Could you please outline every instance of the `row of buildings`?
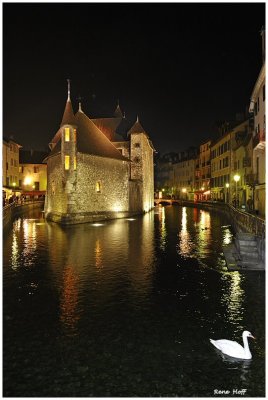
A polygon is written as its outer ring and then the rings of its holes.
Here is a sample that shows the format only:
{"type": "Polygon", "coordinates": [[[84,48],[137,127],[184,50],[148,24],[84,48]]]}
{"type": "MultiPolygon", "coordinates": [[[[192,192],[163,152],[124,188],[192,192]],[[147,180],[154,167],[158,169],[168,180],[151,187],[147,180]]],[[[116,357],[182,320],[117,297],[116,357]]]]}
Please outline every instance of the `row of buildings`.
{"type": "Polygon", "coordinates": [[[178,153],[169,153],[157,159],[155,173],[155,197],[171,197],[196,201],[204,201],[209,200],[226,202],[243,209],[254,210],[261,216],[265,216],[265,84],[265,59],[263,53],[263,64],[251,95],[247,117],[239,121],[222,124],[220,133],[217,139],[213,141],[209,139],[197,148],[192,147],[186,151],[178,153]]]}

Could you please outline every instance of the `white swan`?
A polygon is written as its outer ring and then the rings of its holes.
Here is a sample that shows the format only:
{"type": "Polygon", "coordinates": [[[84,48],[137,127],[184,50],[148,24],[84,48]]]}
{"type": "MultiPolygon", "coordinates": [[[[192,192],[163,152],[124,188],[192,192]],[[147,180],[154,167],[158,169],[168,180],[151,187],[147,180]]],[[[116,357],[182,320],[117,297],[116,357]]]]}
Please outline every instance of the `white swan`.
{"type": "Polygon", "coordinates": [[[248,331],[244,331],[242,335],[244,346],[245,347],[241,346],[238,342],[223,339],[221,340],[214,340],[210,339],[210,341],[216,348],[222,352],[222,353],[235,358],[244,359],[251,359],[252,355],[249,348],[248,341],[248,337],[255,339],[255,337],[248,331]]]}

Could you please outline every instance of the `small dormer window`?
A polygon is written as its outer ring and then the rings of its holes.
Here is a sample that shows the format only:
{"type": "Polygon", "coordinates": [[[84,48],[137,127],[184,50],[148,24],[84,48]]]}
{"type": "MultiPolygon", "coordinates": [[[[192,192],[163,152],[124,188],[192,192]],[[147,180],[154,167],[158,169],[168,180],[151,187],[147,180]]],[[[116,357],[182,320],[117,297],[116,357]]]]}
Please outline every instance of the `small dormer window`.
{"type": "Polygon", "coordinates": [[[70,128],[65,128],[65,142],[69,142],[70,140],[70,128]]]}
{"type": "Polygon", "coordinates": [[[139,157],[135,157],[134,160],[134,162],[139,163],[140,162],[140,158],[139,157]]]}
{"type": "Polygon", "coordinates": [[[135,143],[134,147],[135,145],[135,148],[140,148],[140,143],[135,143]]]}

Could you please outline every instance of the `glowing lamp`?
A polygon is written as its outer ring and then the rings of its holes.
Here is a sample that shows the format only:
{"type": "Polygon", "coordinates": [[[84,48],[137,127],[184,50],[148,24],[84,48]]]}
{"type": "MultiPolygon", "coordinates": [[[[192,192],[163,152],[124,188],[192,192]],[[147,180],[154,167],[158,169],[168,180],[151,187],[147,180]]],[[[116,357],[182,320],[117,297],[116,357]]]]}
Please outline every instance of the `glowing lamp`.
{"type": "Polygon", "coordinates": [[[186,193],[187,189],[186,188],[182,188],[182,192],[185,193],[186,193]]]}
{"type": "Polygon", "coordinates": [[[228,183],[225,184],[226,188],[229,188],[230,184],[228,183]]]}
{"type": "Polygon", "coordinates": [[[234,181],[237,182],[240,180],[240,175],[236,174],[235,176],[234,174],[234,181]]]}
{"type": "Polygon", "coordinates": [[[27,176],[24,181],[24,185],[31,185],[32,181],[32,178],[28,176],[27,176]]]}

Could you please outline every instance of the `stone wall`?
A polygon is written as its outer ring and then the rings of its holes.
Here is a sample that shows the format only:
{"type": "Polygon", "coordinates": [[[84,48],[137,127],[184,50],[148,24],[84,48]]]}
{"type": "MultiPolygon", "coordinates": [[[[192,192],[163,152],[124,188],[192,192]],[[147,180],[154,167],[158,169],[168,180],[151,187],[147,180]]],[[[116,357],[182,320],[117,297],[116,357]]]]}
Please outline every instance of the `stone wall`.
{"type": "Polygon", "coordinates": [[[153,208],[154,204],[154,180],[153,157],[153,150],[149,142],[147,135],[143,133],[139,133],[135,134],[131,134],[131,141],[130,145],[131,153],[131,158],[132,162],[131,167],[131,180],[140,180],[142,183],[142,189],[141,193],[142,199],[142,207],[143,211],[148,211],[153,208]]]}
{"type": "Polygon", "coordinates": [[[61,154],[58,154],[49,158],[47,162],[47,193],[45,205],[45,214],[46,216],[51,213],[57,213],[62,214],[67,213],[67,195],[65,192],[65,181],[61,158],[61,154]]]}

